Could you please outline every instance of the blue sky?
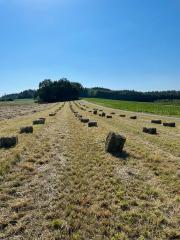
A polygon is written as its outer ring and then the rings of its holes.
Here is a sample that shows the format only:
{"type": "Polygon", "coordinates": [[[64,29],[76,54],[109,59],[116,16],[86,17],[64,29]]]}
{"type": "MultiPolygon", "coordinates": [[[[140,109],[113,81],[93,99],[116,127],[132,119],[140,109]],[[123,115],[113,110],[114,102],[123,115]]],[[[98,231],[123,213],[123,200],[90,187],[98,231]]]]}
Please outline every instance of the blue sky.
{"type": "Polygon", "coordinates": [[[180,90],[180,0],[174,0],[66,0],[0,0],[0,94],[15,92],[30,88],[34,89],[38,87],[38,83],[45,78],[58,79],[62,77],[66,77],[73,81],[80,81],[85,87],[100,86],[116,89],[132,89],[144,91],[149,90],[160,90],[173,89],[180,90]]]}

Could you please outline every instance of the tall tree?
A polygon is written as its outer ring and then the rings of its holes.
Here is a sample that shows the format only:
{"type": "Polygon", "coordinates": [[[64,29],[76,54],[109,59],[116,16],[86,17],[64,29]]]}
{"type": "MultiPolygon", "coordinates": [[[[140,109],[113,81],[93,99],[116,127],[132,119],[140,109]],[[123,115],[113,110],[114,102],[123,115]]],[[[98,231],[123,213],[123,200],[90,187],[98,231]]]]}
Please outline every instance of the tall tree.
{"type": "Polygon", "coordinates": [[[40,82],[38,91],[37,92],[38,97],[41,102],[52,102],[65,101],[79,99],[79,96],[82,88],[81,84],[77,83],[72,83],[68,80],[65,78],[63,78],[57,81],[52,81],[49,79],[45,79],[44,81],[40,82]]]}

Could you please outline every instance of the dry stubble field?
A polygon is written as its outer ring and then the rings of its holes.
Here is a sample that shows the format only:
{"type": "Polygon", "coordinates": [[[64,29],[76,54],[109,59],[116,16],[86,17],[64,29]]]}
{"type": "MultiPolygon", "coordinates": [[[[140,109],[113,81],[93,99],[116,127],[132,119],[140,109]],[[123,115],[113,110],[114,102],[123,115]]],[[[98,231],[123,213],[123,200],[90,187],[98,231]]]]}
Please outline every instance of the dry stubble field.
{"type": "MultiPolygon", "coordinates": [[[[124,118],[119,118],[119,110],[112,110],[116,113],[110,120],[88,112],[95,105],[85,102],[77,102],[76,104],[72,103],[73,108],[84,116],[99,123],[97,128],[90,128],[76,119],[70,108],[69,103],[65,104],[60,111],[59,108],[62,104],[43,105],[43,109],[30,115],[20,116],[7,120],[1,120],[1,135],[16,134],[21,126],[28,125],[37,117],[46,117],[47,121],[45,125],[35,127],[32,135],[19,135],[19,144],[14,148],[8,150],[0,149],[0,239],[13,240],[25,240],[40,239],[45,240],[54,239],[68,239],[81,240],[95,239],[99,240],[109,239],[114,240],[137,239],[141,240],[146,239],[179,239],[179,191],[180,129],[180,121],[176,120],[177,128],[170,128],[157,125],[158,135],[148,135],[142,132],[142,126],[155,126],[149,122],[152,117],[138,115],[138,120],[129,120],[130,113],[124,118]],[[105,139],[109,130],[121,133],[126,136],[127,140],[123,154],[116,156],[104,152],[105,139]],[[49,117],[49,113],[58,109],[55,117],[49,117]],[[84,104],[88,107],[86,111],[82,110],[80,104],[84,104]]],[[[99,107],[110,113],[111,109],[99,107]]]]}
{"type": "Polygon", "coordinates": [[[34,113],[42,111],[49,108],[51,104],[42,105],[40,104],[35,104],[33,100],[18,100],[20,101],[6,102],[0,102],[0,121],[3,120],[5,120],[15,118],[19,116],[30,115],[34,113]]]}

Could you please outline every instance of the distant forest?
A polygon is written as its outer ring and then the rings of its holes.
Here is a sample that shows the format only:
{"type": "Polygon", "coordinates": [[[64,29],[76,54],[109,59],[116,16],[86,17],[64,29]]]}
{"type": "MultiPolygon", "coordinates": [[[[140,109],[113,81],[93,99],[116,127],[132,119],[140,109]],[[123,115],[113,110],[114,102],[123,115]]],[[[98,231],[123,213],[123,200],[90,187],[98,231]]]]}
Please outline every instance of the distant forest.
{"type": "Polygon", "coordinates": [[[170,91],[158,91],[142,92],[131,90],[113,90],[102,88],[100,88],[96,87],[98,88],[94,88],[88,89],[89,88],[84,88],[82,94],[81,92],[81,97],[96,98],[100,98],[118,100],[133,101],[148,102],[152,102],[160,100],[179,100],[180,98],[180,91],[174,91],[176,90],[170,91]]]}
{"type": "Polygon", "coordinates": [[[36,94],[37,91],[35,90],[28,89],[30,90],[26,90],[19,93],[15,93],[4,95],[0,98],[1,101],[12,101],[16,99],[30,99],[35,98],[36,94]]]}
{"type": "Polygon", "coordinates": [[[180,100],[180,91],[160,91],[142,92],[130,90],[112,90],[104,88],[94,87],[96,88],[84,88],[80,83],[76,82],[71,82],[65,78],[55,81],[50,80],[52,79],[46,79],[39,83],[39,87],[38,90],[33,90],[29,89],[19,93],[5,95],[0,98],[1,101],[12,101],[16,99],[24,99],[33,98],[41,102],[56,102],[61,101],[76,100],[80,98],[101,98],[119,100],[133,101],[150,102],[165,100],[180,100]]]}

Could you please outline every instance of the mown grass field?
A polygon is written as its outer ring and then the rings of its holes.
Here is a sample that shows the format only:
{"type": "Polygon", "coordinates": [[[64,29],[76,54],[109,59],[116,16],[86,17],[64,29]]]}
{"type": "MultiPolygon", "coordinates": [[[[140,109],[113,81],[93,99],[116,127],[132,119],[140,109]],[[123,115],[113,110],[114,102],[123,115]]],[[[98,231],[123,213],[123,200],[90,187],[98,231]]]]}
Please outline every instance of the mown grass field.
{"type": "Polygon", "coordinates": [[[30,105],[35,104],[35,100],[33,99],[17,99],[13,101],[0,101],[0,106],[18,106],[16,105],[20,106],[25,105],[30,105]]]}
{"type": "Polygon", "coordinates": [[[35,103],[33,99],[21,99],[19,100],[0,102],[0,120],[10,119],[15,118],[21,116],[27,115],[27,114],[31,115],[36,112],[39,112],[45,110],[45,108],[48,108],[52,105],[48,104],[44,105],[35,103]]]}
{"type": "Polygon", "coordinates": [[[163,115],[172,116],[176,116],[180,117],[180,106],[179,101],[173,102],[157,102],[153,103],[141,102],[129,101],[111,100],[107,99],[91,98],[87,98],[84,100],[94,103],[99,104],[99,105],[108,107],[116,109],[132,111],[136,112],[149,113],[163,115]]]}
{"type": "MultiPolygon", "coordinates": [[[[41,111],[0,121],[1,127],[1,135],[17,135],[20,141],[16,147],[8,149],[0,149],[0,239],[7,240],[21,239],[25,240],[40,239],[47,240],[51,239],[56,240],[66,239],[73,240],[137,240],[166,240],[179,239],[179,212],[180,200],[179,196],[180,176],[180,122],[175,119],[177,127],[171,128],[157,125],[158,135],[149,135],[142,132],[142,127],[155,127],[150,122],[151,116],[138,115],[137,121],[130,119],[131,113],[127,113],[125,118],[119,118],[119,110],[113,110],[115,113],[112,119],[103,118],[88,111],[94,109],[94,104],[83,101],[78,101],[72,104],[73,109],[91,120],[97,121],[99,127],[89,128],[78,120],[71,111],[69,103],[67,103],[60,109],[63,103],[43,105],[41,111]],[[105,152],[104,148],[106,136],[110,130],[123,134],[127,139],[123,154],[113,155],[105,152]],[[34,126],[34,134],[19,134],[19,127],[32,124],[32,120],[41,117],[46,117],[46,124],[34,126]],[[54,117],[49,117],[49,113],[58,110],[54,117]]],[[[112,113],[112,109],[101,107],[108,114],[112,113]]],[[[165,116],[162,121],[169,121],[165,116]]]]}

